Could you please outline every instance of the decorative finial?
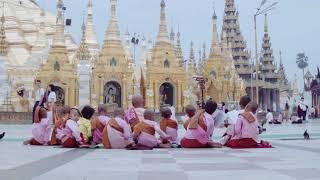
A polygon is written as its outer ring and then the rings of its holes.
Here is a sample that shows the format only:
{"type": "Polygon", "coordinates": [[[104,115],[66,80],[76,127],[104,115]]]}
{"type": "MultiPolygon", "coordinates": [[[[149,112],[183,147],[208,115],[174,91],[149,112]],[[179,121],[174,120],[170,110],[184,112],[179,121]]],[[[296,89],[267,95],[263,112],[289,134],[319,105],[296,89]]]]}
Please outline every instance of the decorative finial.
{"type": "Polygon", "coordinates": [[[215,21],[217,18],[217,17],[215,9],[215,1],[213,1],[213,16],[212,17],[215,21]]]}
{"type": "Polygon", "coordinates": [[[162,7],[160,8],[165,8],[166,6],[165,1],[163,0],[161,0],[160,6],[162,7]]]}
{"type": "Polygon", "coordinates": [[[268,16],[266,12],[265,17],[265,23],[264,30],[266,34],[268,31],[268,21],[267,16],[268,16]]]}

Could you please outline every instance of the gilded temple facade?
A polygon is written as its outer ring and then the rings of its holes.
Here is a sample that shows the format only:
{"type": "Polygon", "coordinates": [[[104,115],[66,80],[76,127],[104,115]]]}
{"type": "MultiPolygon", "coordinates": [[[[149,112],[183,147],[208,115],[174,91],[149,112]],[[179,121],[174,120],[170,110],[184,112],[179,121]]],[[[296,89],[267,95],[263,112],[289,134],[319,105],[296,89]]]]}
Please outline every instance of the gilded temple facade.
{"type": "MultiPolygon", "coordinates": [[[[126,108],[131,106],[131,97],[135,94],[143,95],[146,107],[158,110],[163,106],[174,106],[177,112],[182,112],[187,104],[197,105],[202,96],[197,83],[194,78],[201,75],[207,79],[204,91],[204,99],[212,98],[218,102],[235,102],[248,91],[248,77],[252,72],[249,67],[248,61],[249,55],[245,49],[245,42],[239,29],[238,14],[234,6],[234,0],[226,0],[226,8],[222,32],[219,36],[217,25],[217,17],[214,11],[212,18],[212,36],[210,49],[204,44],[197,56],[192,42],[190,49],[190,58],[184,58],[181,43],[181,36],[180,29],[176,34],[172,28],[169,34],[166,19],[166,0],[160,0],[160,17],[159,30],[154,43],[152,39],[141,38],[140,56],[137,60],[131,53],[133,48],[130,34],[128,30],[124,33],[124,40],[121,39],[117,16],[117,0],[110,0],[110,15],[104,41],[101,50],[97,40],[93,20],[94,9],[92,0],[87,0],[87,15],[82,27],[82,36],[79,45],[75,43],[70,35],[65,32],[64,5],[62,0],[57,0],[57,16],[52,15],[44,11],[33,0],[22,0],[22,5],[16,0],[12,3],[5,3],[1,37],[7,43],[1,43],[0,52],[5,51],[1,57],[1,61],[6,72],[1,75],[0,81],[7,82],[10,87],[10,99],[12,111],[21,112],[31,111],[34,100],[34,80],[41,80],[44,89],[48,84],[55,84],[59,105],[82,106],[88,104],[95,106],[103,103],[126,108]],[[30,13],[30,8],[34,13],[34,18],[27,21],[28,17],[22,17],[21,14],[30,13]],[[11,12],[13,9],[20,13],[11,12]]],[[[279,73],[282,77],[283,87],[288,83],[285,79],[283,64],[279,73]]],[[[268,58],[271,54],[266,54],[265,60],[260,61],[266,62],[265,67],[271,67],[272,62],[268,58]]],[[[276,74],[277,70],[273,68],[266,70],[262,73],[276,74]]],[[[274,87],[270,79],[270,90],[274,87]]],[[[267,53],[271,50],[263,49],[267,53]]]]}

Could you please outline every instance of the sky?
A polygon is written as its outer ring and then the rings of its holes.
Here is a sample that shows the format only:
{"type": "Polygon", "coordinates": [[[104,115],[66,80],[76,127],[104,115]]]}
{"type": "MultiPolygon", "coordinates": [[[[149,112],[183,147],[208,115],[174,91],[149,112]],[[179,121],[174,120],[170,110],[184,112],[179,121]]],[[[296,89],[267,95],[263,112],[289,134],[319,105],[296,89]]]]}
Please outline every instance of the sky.
{"type": "MultiPolygon", "coordinates": [[[[309,68],[312,74],[316,74],[316,67],[320,65],[320,49],[318,44],[320,41],[320,27],[318,9],[320,6],[320,1],[316,0],[267,0],[266,7],[274,2],[279,2],[276,9],[270,12],[268,17],[269,31],[274,52],[275,60],[279,63],[279,51],[282,50],[282,57],[286,70],[287,75],[289,80],[294,80],[294,73],[298,75],[300,87],[302,87],[302,71],[297,68],[296,63],[296,55],[301,52],[305,52],[309,59],[309,68]]],[[[172,27],[175,31],[180,30],[183,51],[185,59],[189,58],[190,42],[194,41],[196,51],[198,52],[202,44],[206,43],[208,53],[210,45],[212,33],[212,24],[213,4],[214,4],[218,19],[218,24],[219,32],[221,32],[225,0],[166,0],[166,10],[168,30],[169,33],[172,27]]],[[[155,41],[159,27],[160,11],[160,0],[118,0],[117,11],[119,25],[122,38],[127,28],[132,36],[135,33],[142,35],[155,41]]],[[[243,35],[247,43],[247,49],[254,54],[254,39],[253,16],[257,8],[260,4],[261,0],[235,0],[240,16],[240,27],[243,35]]],[[[66,12],[66,18],[72,18],[72,26],[65,29],[72,34],[76,42],[79,42],[81,37],[81,25],[86,12],[87,0],[65,0],[66,12]]],[[[95,28],[98,40],[101,46],[104,39],[110,13],[110,0],[93,0],[94,18],[95,28]]],[[[37,0],[38,4],[43,8],[55,14],[56,12],[56,0],[37,0]]],[[[260,50],[264,31],[264,16],[262,15],[257,18],[259,52],[260,50]]]]}

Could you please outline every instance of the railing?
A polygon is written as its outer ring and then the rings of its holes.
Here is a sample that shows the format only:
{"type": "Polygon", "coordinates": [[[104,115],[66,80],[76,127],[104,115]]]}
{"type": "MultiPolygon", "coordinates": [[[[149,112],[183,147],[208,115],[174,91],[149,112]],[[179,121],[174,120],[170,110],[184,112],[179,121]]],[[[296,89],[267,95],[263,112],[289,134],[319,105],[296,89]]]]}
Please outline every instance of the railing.
{"type": "Polygon", "coordinates": [[[32,119],[32,113],[30,112],[0,112],[0,123],[8,123],[12,124],[19,123],[27,123],[25,124],[31,123],[32,119]]]}

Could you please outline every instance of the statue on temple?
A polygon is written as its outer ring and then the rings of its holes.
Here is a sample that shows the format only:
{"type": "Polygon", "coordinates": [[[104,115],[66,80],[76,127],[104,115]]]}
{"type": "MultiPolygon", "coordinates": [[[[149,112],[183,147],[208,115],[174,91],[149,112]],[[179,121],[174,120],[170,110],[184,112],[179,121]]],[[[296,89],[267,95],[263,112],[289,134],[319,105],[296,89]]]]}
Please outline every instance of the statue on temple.
{"type": "Polygon", "coordinates": [[[108,89],[107,87],[106,98],[105,96],[105,101],[107,104],[111,104],[116,103],[116,91],[113,87],[109,87],[108,89]]]}

